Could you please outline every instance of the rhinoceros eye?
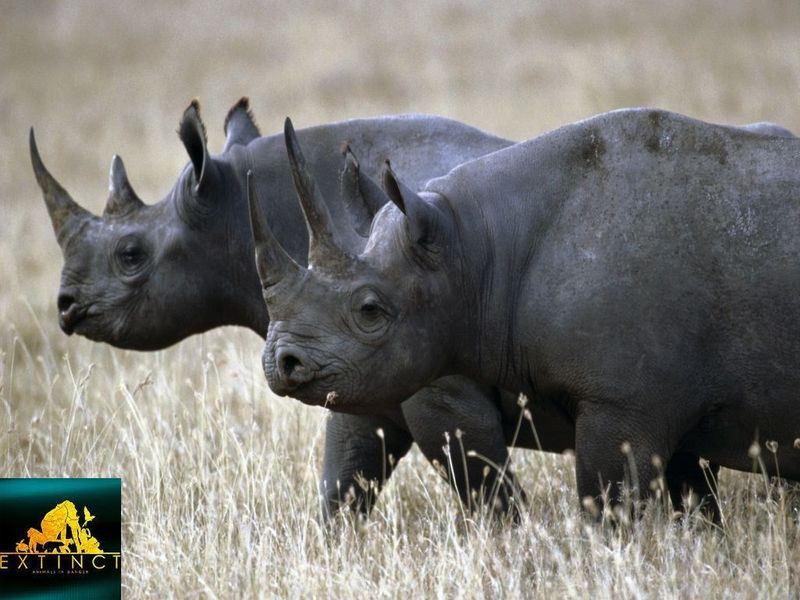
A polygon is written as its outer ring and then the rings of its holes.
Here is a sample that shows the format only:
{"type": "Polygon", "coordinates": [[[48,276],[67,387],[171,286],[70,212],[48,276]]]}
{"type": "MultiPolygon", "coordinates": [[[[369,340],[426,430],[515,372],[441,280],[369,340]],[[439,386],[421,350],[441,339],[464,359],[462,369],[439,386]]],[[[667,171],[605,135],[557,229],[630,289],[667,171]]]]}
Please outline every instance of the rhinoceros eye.
{"type": "Polygon", "coordinates": [[[363,316],[370,319],[375,318],[379,315],[381,310],[379,305],[373,301],[368,301],[361,305],[360,311],[363,316]]]}
{"type": "Polygon", "coordinates": [[[354,320],[358,329],[365,333],[375,333],[384,327],[388,321],[389,314],[379,296],[374,292],[370,290],[361,290],[354,294],[353,301],[353,314],[354,320]]]}
{"type": "Polygon", "coordinates": [[[148,259],[148,255],[142,243],[133,236],[127,236],[121,239],[117,245],[115,253],[115,261],[124,275],[132,275],[137,274],[146,263],[148,259]]]}

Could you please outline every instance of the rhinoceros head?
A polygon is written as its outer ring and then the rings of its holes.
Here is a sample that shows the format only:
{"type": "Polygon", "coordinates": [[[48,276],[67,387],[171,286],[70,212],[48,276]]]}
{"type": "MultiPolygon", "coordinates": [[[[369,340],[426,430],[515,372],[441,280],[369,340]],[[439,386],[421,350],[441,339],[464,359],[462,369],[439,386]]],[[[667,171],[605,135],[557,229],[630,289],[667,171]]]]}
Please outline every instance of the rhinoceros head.
{"type": "MultiPolygon", "coordinates": [[[[355,171],[358,185],[342,185],[343,200],[351,205],[351,214],[370,214],[377,209],[366,243],[353,244],[346,231],[336,231],[322,195],[307,167],[289,119],[285,125],[285,139],[294,182],[309,232],[308,268],[298,266],[277,242],[266,221],[248,174],[248,192],[258,271],[270,320],[262,364],[270,387],[278,394],[289,395],[309,404],[327,404],[340,411],[361,412],[374,409],[378,400],[387,406],[398,403],[435,377],[441,368],[452,314],[442,305],[454,292],[452,277],[442,266],[449,259],[452,222],[434,197],[430,203],[401,185],[388,168],[384,179],[387,192],[355,171]]],[[[348,157],[343,182],[352,168],[352,157],[348,157]]]]}
{"type": "Polygon", "coordinates": [[[244,99],[232,108],[226,121],[227,140],[222,156],[210,157],[196,100],[185,111],[177,130],[190,159],[172,190],[161,202],[148,206],[138,197],[130,183],[122,160],[115,155],[111,163],[108,200],[102,216],[94,215],[76,203],[44,166],[31,129],[30,148],[32,163],[65,262],[57,301],[61,329],[120,347],[145,350],[162,348],[220,323],[220,309],[214,305],[235,292],[237,282],[227,281],[218,274],[231,272],[227,261],[233,245],[242,243],[229,233],[241,205],[234,211],[227,199],[244,195],[243,184],[234,175],[233,163],[243,155],[243,145],[259,135],[244,99]]]}

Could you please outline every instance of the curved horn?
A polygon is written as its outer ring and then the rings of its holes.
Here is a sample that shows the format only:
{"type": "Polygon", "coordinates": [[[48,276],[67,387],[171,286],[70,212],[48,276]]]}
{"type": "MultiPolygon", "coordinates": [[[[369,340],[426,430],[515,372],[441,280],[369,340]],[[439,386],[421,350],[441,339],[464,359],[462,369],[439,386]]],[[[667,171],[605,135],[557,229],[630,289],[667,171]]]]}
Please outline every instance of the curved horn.
{"type": "Polygon", "coordinates": [[[409,233],[413,242],[426,244],[433,242],[444,227],[443,218],[438,209],[410,189],[400,181],[392,170],[390,162],[386,160],[383,176],[383,186],[390,200],[405,214],[409,233]]]}
{"type": "Polygon", "coordinates": [[[109,176],[109,195],[103,215],[124,215],[134,210],[141,208],[145,206],[141,199],[137,195],[129,182],[123,161],[118,155],[113,155],[109,176]]]}
{"type": "Polygon", "coordinates": [[[287,116],[284,129],[285,142],[295,187],[307,224],[309,235],[309,265],[320,264],[340,264],[347,261],[347,256],[338,240],[333,226],[331,217],[324,200],[317,188],[314,179],[308,170],[291,121],[287,116]]]}
{"type": "Polygon", "coordinates": [[[235,145],[246,145],[251,141],[261,136],[261,135],[249,106],[249,97],[242,97],[229,111],[224,122],[224,129],[226,136],[226,141],[223,148],[223,152],[227,151],[231,147],[235,145]]]}
{"type": "Polygon", "coordinates": [[[255,193],[253,183],[253,172],[249,170],[246,177],[246,185],[251,228],[255,249],[255,257],[258,274],[263,288],[267,288],[276,284],[288,277],[295,277],[301,275],[303,270],[288,254],[273,235],[255,193]]]}
{"type": "Polygon", "coordinates": [[[347,144],[344,149],[345,159],[345,165],[342,173],[340,185],[342,198],[353,220],[356,231],[362,237],[368,237],[373,218],[382,205],[389,201],[388,197],[370,177],[362,173],[357,159],[347,144]]]}
{"type": "Polygon", "coordinates": [[[66,223],[74,218],[90,218],[92,214],[77,204],[45,167],[38,151],[33,127],[31,127],[29,137],[30,154],[34,172],[39,186],[42,191],[55,234],[60,239],[66,223]]]}

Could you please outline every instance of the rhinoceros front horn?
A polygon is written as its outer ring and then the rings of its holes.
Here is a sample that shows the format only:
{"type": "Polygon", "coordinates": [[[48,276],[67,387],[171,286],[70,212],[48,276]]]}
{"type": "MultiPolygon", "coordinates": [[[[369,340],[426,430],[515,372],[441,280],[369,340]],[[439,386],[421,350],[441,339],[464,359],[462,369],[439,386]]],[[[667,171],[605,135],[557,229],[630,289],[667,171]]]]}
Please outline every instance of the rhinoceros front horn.
{"type": "Polygon", "coordinates": [[[308,169],[291,121],[288,117],[285,122],[284,135],[292,176],[299,201],[306,221],[309,234],[309,246],[308,259],[309,265],[322,265],[333,266],[346,263],[348,259],[334,229],[331,217],[326,204],[321,194],[318,190],[314,179],[308,169]]]}
{"type": "Polygon", "coordinates": [[[64,238],[68,223],[76,223],[92,216],[89,212],[77,204],[45,167],[38,151],[33,128],[30,128],[29,142],[32,165],[39,186],[42,191],[54,231],[60,243],[64,238]]]}
{"type": "Polygon", "coordinates": [[[247,194],[251,227],[254,241],[257,270],[263,288],[267,288],[280,282],[285,279],[299,276],[303,269],[287,254],[285,250],[274,237],[265,217],[253,186],[253,172],[248,170],[246,180],[247,194]]]}
{"type": "Polygon", "coordinates": [[[114,155],[112,159],[109,175],[109,195],[104,212],[104,216],[115,215],[124,215],[134,210],[141,208],[145,206],[141,199],[137,195],[129,182],[123,161],[119,156],[114,155]]]}

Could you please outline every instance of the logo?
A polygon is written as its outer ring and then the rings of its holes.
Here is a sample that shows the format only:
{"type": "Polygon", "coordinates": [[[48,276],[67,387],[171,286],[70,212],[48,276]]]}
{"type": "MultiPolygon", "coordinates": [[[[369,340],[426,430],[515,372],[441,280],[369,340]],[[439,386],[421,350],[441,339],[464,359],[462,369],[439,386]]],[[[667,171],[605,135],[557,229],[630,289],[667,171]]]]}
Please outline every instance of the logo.
{"type": "Polygon", "coordinates": [[[121,479],[0,479],[0,598],[39,594],[44,597],[120,598],[121,543],[121,479]]]}

